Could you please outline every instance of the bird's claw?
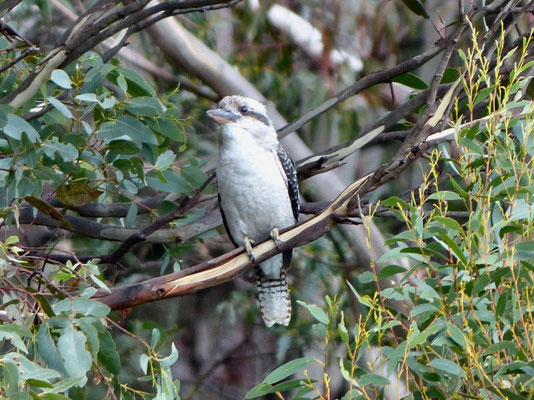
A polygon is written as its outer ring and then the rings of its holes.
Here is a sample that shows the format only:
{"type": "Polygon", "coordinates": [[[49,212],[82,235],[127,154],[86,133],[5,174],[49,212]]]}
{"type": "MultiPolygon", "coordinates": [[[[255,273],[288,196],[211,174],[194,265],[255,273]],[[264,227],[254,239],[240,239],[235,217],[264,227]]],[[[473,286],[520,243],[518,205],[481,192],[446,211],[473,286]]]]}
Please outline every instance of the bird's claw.
{"type": "Polygon", "coordinates": [[[271,230],[270,235],[271,239],[273,240],[278,251],[282,251],[280,247],[280,245],[284,243],[284,242],[279,239],[279,235],[280,235],[279,229],[275,227],[271,230]]]}
{"type": "Polygon", "coordinates": [[[253,263],[256,263],[256,261],[252,251],[252,248],[254,244],[254,241],[251,239],[247,237],[244,238],[244,243],[245,249],[250,259],[253,263]]]}

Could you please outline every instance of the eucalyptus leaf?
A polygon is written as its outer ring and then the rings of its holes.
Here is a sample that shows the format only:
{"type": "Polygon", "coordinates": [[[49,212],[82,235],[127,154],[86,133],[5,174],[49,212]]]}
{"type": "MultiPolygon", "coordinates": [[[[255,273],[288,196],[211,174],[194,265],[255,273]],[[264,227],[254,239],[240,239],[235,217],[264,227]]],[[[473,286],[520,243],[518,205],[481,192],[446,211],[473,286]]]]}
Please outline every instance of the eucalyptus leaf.
{"type": "Polygon", "coordinates": [[[87,382],[86,374],[90,370],[92,363],[92,357],[85,347],[86,339],[85,335],[81,332],[76,330],[72,325],[69,325],[60,337],[57,344],[58,346],[58,350],[63,360],[67,373],[72,377],[78,377],[83,378],[76,382],[76,386],[82,386],[87,382]]]}
{"type": "Polygon", "coordinates": [[[55,69],[57,70],[52,71],[51,77],[50,79],[56,84],[62,88],[67,89],[71,89],[72,87],[72,82],[69,76],[65,71],[60,69],[55,69]]]}
{"type": "Polygon", "coordinates": [[[99,134],[101,138],[111,141],[120,138],[124,136],[129,137],[133,140],[142,143],[152,144],[157,145],[157,140],[153,132],[145,125],[138,120],[130,116],[124,115],[113,121],[106,122],[101,126],[99,134]]]}

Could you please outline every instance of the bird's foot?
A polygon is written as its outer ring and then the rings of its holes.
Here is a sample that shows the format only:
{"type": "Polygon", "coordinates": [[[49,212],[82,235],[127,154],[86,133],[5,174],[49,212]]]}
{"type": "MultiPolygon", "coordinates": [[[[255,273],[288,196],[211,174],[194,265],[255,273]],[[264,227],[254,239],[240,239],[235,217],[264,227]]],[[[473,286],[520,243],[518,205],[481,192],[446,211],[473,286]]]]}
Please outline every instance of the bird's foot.
{"type": "Polygon", "coordinates": [[[251,239],[245,236],[244,239],[244,243],[245,249],[250,259],[253,263],[256,263],[256,261],[252,251],[252,248],[254,244],[254,241],[251,239]]]}
{"type": "Polygon", "coordinates": [[[280,245],[284,243],[284,242],[279,239],[279,235],[280,235],[279,229],[275,227],[271,230],[270,235],[271,238],[274,242],[277,249],[277,250],[282,251],[280,247],[280,245]]]}

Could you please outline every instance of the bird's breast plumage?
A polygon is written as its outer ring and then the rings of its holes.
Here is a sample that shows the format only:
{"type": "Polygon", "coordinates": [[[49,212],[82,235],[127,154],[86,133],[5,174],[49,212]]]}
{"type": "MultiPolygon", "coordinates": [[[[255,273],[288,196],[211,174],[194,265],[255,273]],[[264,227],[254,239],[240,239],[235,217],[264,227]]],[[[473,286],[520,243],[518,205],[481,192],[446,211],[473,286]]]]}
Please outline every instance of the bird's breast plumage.
{"type": "Polygon", "coordinates": [[[243,244],[243,239],[245,235],[255,241],[267,238],[272,229],[276,227],[280,229],[293,225],[295,220],[292,210],[285,178],[282,174],[276,152],[263,146],[247,133],[236,127],[234,132],[223,132],[223,139],[221,145],[217,170],[218,188],[221,199],[221,206],[225,214],[230,233],[235,241],[239,244],[243,244]]]}

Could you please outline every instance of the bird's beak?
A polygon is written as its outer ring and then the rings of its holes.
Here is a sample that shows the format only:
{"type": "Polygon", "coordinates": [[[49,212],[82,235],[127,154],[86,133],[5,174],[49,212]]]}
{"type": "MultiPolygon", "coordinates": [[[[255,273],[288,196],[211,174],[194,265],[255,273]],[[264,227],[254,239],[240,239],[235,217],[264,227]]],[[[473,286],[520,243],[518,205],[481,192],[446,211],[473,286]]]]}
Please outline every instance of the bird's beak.
{"type": "Polygon", "coordinates": [[[240,115],[236,113],[218,108],[218,109],[209,110],[207,111],[207,115],[219,124],[224,124],[236,122],[240,115]]]}

